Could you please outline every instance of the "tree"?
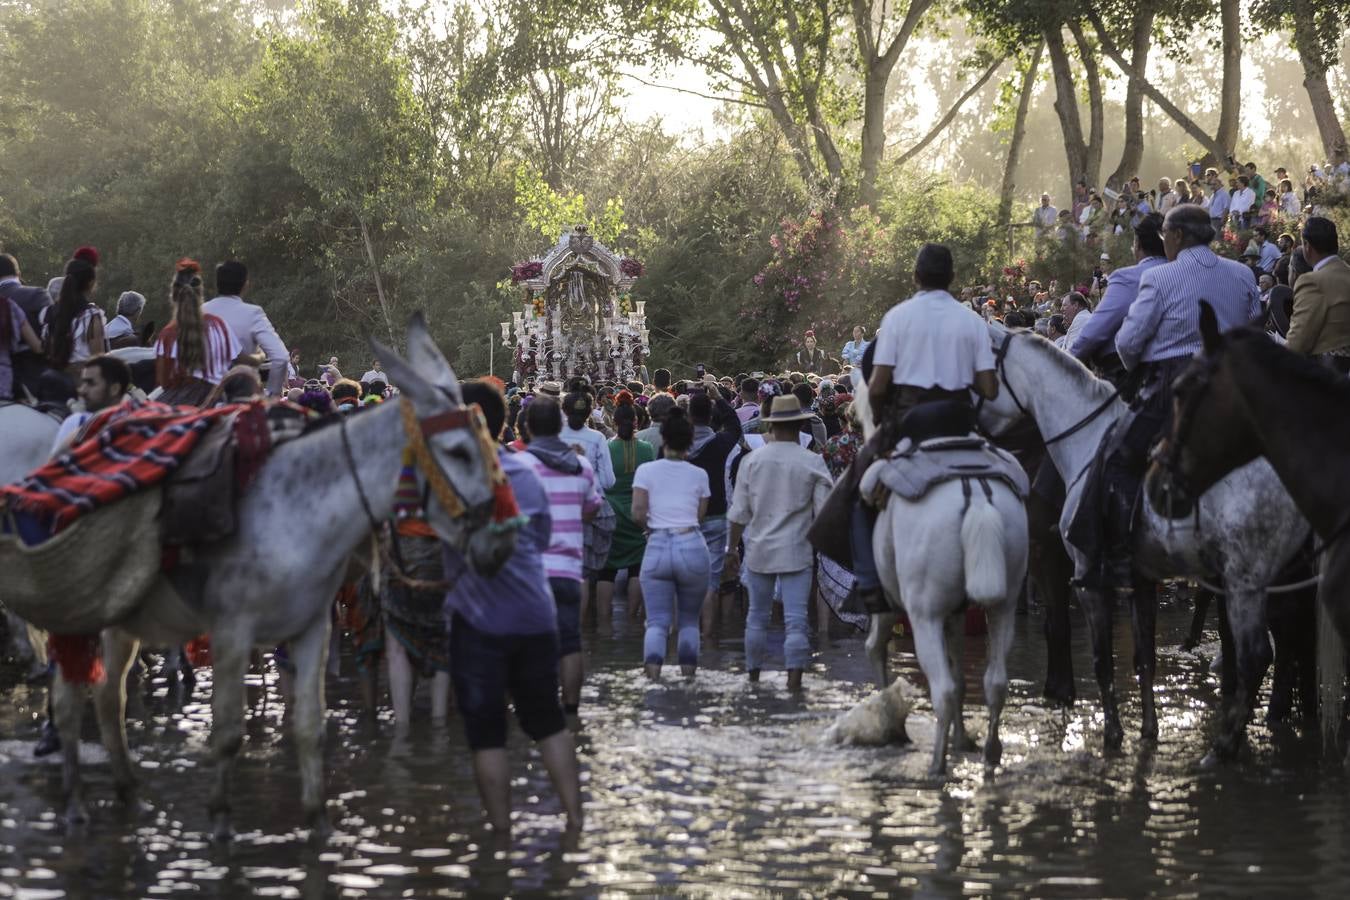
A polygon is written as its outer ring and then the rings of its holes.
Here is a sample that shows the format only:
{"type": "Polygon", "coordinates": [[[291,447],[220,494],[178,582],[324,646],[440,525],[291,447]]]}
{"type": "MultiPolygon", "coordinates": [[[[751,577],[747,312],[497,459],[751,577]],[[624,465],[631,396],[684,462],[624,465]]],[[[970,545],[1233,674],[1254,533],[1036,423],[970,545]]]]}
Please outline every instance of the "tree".
{"type": "MultiPolygon", "coordinates": [[[[385,288],[378,245],[393,238],[414,209],[429,202],[433,194],[435,154],[426,117],[414,93],[407,63],[397,53],[398,33],[396,20],[382,11],[377,0],[311,0],[302,11],[299,32],[274,32],[253,82],[240,102],[242,116],[259,122],[265,136],[285,146],[289,164],[316,196],[318,207],[308,209],[334,236],[353,242],[366,259],[380,312],[391,341],[397,344],[402,328],[395,329],[391,297],[385,288]]],[[[327,252],[339,258],[330,244],[327,252]]]]}
{"type": "Polygon", "coordinates": [[[1256,0],[1251,7],[1252,21],[1259,27],[1275,30],[1291,29],[1293,45],[1304,71],[1303,83],[1308,94],[1324,152],[1328,160],[1338,161],[1347,158],[1347,142],[1327,80],[1327,72],[1339,62],[1341,42],[1350,26],[1350,7],[1340,0],[1256,0]]]}
{"type": "Polygon", "coordinates": [[[1000,226],[1011,224],[1011,212],[1014,199],[1016,171],[1020,160],[1022,143],[1025,137],[1027,117],[1034,92],[1035,81],[1044,49],[1044,41],[1037,44],[1029,59],[1020,62],[1018,69],[1004,84],[1000,104],[1006,106],[1010,102],[1012,86],[1016,84],[1017,106],[1013,119],[999,197],[997,221],[1000,226]]]}

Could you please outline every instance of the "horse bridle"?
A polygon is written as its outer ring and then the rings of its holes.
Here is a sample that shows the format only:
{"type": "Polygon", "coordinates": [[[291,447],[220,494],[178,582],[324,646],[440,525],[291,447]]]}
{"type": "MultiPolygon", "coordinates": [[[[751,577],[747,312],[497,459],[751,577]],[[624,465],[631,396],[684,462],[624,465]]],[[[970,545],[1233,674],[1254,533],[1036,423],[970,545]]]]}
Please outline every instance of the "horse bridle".
{"type": "MultiPolygon", "coordinates": [[[[454,407],[449,410],[425,417],[418,417],[411,401],[405,396],[399,400],[402,425],[415,468],[423,479],[422,500],[423,507],[433,495],[448,517],[453,521],[467,520],[455,549],[463,554],[471,534],[489,524],[495,506],[495,496],[490,496],[480,504],[470,504],[441,470],[432,457],[428,440],[436,435],[459,429],[467,429],[474,433],[482,446],[487,429],[481,409],[475,404],[454,407]]],[[[347,430],[347,419],[344,415],[339,425],[345,459],[365,514],[372,531],[378,531],[379,525],[359,477],[347,430]]],[[[490,483],[503,478],[495,452],[489,458],[486,447],[484,461],[490,483]]]]}
{"type": "MultiPolygon", "coordinates": [[[[1028,418],[1034,418],[1018,396],[1007,376],[1005,362],[1012,342],[1017,333],[1008,330],[1004,335],[1002,342],[994,348],[995,368],[1001,387],[1007,391],[1009,397],[1022,415],[1028,418]]],[[[1066,439],[1079,432],[1106,411],[1120,396],[1119,390],[1115,390],[1104,401],[1076,423],[1053,437],[1043,439],[1043,445],[1048,446],[1066,439]]],[[[986,399],[982,395],[975,405],[975,415],[977,419],[986,399]]]]}

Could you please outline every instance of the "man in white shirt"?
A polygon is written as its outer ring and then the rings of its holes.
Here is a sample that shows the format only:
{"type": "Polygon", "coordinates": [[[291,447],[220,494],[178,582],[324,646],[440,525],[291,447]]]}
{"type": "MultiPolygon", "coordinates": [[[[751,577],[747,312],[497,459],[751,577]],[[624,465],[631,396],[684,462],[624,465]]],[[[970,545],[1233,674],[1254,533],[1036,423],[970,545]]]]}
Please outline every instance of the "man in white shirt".
{"type": "Polygon", "coordinates": [[[1062,299],[1061,308],[1067,327],[1066,334],[1060,348],[1067,350],[1073,347],[1079,335],[1091,320],[1092,314],[1089,301],[1080,292],[1072,291],[1062,299]]]}
{"type": "MultiPolygon", "coordinates": [[[[914,279],[919,291],[887,312],[874,339],[874,354],[867,389],[878,433],[863,447],[829,499],[833,507],[842,489],[855,498],[860,477],[879,452],[890,449],[904,434],[903,416],[919,404],[948,404],[941,417],[953,422],[964,417],[973,431],[974,414],[969,395],[972,390],[989,400],[997,396],[998,384],[988,327],[979,315],[955,299],[947,290],[955,277],[952,253],[945,245],[925,244],[916,257],[914,279]]],[[[848,530],[853,567],[861,600],[871,614],[886,611],[872,552],[873,514],[854,498],[848,530]]],[[[835,538],[822,532],[843,527],[832,516],[821,515],[810,536],[817,547],[836,547],[835,538]]]]}
{"type": "Polygon", "coordinates": [[[1245,229],[1252,210],[1256,203],[1256,195],[1250,184],[1250,180],[1246,174],[1238,177],[1238,189],[1232,192],[1229,212],[1234,225],[1239,228],[1245,229]]]}
{"type": "Polygon", "coordinates": [[[116,316],[109,321],[105,329],[105,336],[111,350],[139,345],[139,338],[135,329],[146,304],[146,298],[138,292],[128,291],[122,293],[118,299],[116,316]]]}
{"type": "Polygon", "coordinates": [[[288,351],[261,307],[246,302],[241,298],[248,285],[247,269],[242,262],[227,259],[216,267],[217,296],[203,305],[203,310],[224,320],[238,340],[244,356],[263,354],[268,368],[267,393],[271,396],[280,396],[285,387],[290,359],[288,351]]]}
{"type": "Polygon", "coordinates": [[[378,359],[372,361],[372,368],[363,374],[360,380],[362,384],[367,384],[377,381],[387,383],[387,378],[382,371],[381,365],[378,359]]]}
{"type": "Polygon", "coordinates": [[[1033,222],[1041,236],[1048,236],[1055,227],[1058,219],[1058,210],[1050,202],[1050,197],[1049,193],[1042,193],[1040,200],[1040,206],[1033,212],[1033,222]]]}

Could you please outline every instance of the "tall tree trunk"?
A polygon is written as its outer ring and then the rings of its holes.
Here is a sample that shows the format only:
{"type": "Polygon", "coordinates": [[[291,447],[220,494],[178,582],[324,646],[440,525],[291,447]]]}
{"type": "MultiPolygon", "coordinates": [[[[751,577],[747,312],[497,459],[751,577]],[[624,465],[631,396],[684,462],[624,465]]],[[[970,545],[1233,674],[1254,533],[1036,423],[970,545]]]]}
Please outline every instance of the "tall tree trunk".
{"type": "Polygon", "coordinates": [[[1072,198],[1074,185],[1081,179],[1086,179],[1087,157],[1071,63],[1060,28],[1056,25],[1044,32],[1044,41],[1050,60],[1055,88],[1054,108],[1060,123],[1068,170],[1068,196],[1072,198]]]}
{"type": "Polygon", "coordinates": [[[1131,177],[1137,173],[1142,161],[1144,148],[1144,121],[1143,108],[1144,96],[1140,83],[1146,75],[1147,60],[1152,40],[1152,30],[1157,11],[1149,1],[1136,10],[1132,25],[1132,76],[1128,81],[1125,105],[1125,122],[1124,145],[1120,161],[1114,172],[1107,179],[1107,186],[1118,189],[1131,177]]]}
{"type": "Polygon", "coordinates": [[[1310,100],[1326,159],[1335,162],[1345,158],[1347,147],[1346,136],[1336,111],[1336,106],[1327,82],[1328,64],[1320,49],[1311,3],[1307,0],[1291,0],[1294,44],[1304,71],[1304,85],[1310,100]]]}
{"type": "Polygon", "coordinates": [[[864,90],[858,196],[860,205],[874,206],[878,197],[876,184],[885,151],[885,123],[887,86],[896,64],[924,15],[935,0],[909,0],[903,20],[888,43],[883,45],[883,34],[886,16],[884,4],[879,16],[874,18],[872,0],[852,0],[851,7],[854,23],[855,45],[861,59],[864,90]]]}
{"type": "Polygon", "coordinates": [[[391,347],[398,347],[399,343],[395,334],[391,312],[382,283],[382,280],[372,241],[364,216],[358,213],[357,218],[376,287],[378,300],[391,343],[391,347]]]}
{"type": "Polygon", "coordinates": [[[1020,94],[1007,154],[1000,191],[1000,201],[997,220],[1000,226],[1007,226],[1011,221],[1011,211],[1014,199],[1016,171],[1019,163],[1026,130],[1026,122],[1035,84],[1035,80],[1045,45],[1042,40],[1022,71],[1020,94]]]}
{"type": "MultiPolygon", "coordinates": [[[[1229,156],[1234,153],[1239,135],[1241,96],[1241,67],[1242,45],[1240,0],[1221,0],[1223,72],[1220,115],[1215,141],[1229,156]]],[[[1215,160],[1218,164],[1224,160],[1215,160]]]]}
{"type": "Polygon", "coordinates": [[[1069,21],[1068,26],[1075,40],[1088,89],[1089,109],[1089,132],[1084,153],[1085,170],[1083,175],[1089,186],[1096,186],[1100,178],[1105,132],[1104,97],[1097,51],[1087,40],[1079,20],[1074,18],[1069,21]]]}

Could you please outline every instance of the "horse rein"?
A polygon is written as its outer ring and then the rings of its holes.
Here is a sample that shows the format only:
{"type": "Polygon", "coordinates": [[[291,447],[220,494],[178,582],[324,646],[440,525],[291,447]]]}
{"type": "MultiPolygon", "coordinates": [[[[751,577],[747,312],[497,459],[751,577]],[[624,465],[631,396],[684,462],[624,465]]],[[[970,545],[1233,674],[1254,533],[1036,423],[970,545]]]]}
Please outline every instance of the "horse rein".
{"type": "MultiPolygon", "coordinates": [[[[999,346],[994,349],[995,370],[998,375],[1000,383],[1006,390],[1011,400],[1022,415],[1029,418],[1034,418],[1017,395],[1007,376],[1005,362],[1013,339],[1018,334],[1008,330],[999,346]]],[[[1120,396],[1119,390],[1115,390],[1102,403],[1073,425],[1052,437],[1042,439],[1046,447],[1066,439],[1078,433],[1106,411],[1120,396]]],[[[975,413],[977,418],[986,398],[981,396],[976,404],[975,413]]]]}

